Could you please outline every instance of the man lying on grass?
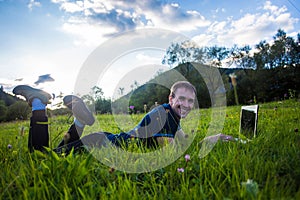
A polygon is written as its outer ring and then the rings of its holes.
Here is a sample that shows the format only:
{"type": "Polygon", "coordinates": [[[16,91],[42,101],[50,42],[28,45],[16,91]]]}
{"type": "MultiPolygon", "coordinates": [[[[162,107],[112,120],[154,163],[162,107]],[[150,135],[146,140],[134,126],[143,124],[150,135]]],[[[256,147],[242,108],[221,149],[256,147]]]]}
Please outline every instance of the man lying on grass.
{"type": "MultiPolygon", "coordinates": [[[[170,143],[174,142],[175,135],[184,140],[185,135],[181,129],[180,120],[188,115],[194,106],[196,95],[196,89],[192,84],[186,81],[180,81],[175,83],[174,83],[170,90],[169,98],[169,102],[156,107],[146,114],[137,126],[130,131],[117,134],[102,132],[92,133],[81,138],[82,133],[85,125],[92,125],[95,120],[93,115],[80,97],[72,95],[65,96],[63,100],[65,106],[72,110],[74,117],[74,123],[72,124],[64,138],[54,151],[60,153],[63,151],[68,153],[73,149],[75,151],[85,146],[103,146],[104,138],[111,142],[115,146],[120,147],[132,138],[138,139],[145,147],[153,147],[155,148],[166,143],[166,141],[170,143]]],[[[49,147],[48,119],[46,115],[46,106],[51,98],[51,95],[41,90],[24,85],[20,85],[14,88],[13,93],[16,95],[21,95],[25,97],[32,109],[32,116],[30,119],[30,126],[28,144],[29,150],[33,151],[34,149],[43,151],[45,147],[49,147]]]]}

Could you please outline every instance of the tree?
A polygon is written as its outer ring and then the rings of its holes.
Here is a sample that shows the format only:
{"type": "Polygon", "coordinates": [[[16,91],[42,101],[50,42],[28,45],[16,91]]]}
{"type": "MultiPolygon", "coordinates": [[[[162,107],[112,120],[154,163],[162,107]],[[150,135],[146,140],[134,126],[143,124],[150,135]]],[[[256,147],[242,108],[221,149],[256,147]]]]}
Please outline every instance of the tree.
{"type": "Polygon", "coordinates": [[[175,66],[186,63],[191,62],[204,63],[206,58],[205,57],[205,48],[202,48],[198,46],[195,42],[188,40],[181,42],[180,44],[176,43],[172,43],[170,47],[168,48],[164,57],[162,61],[162,64],[167,64],[172,68],[175,66]]]}
{"type": "Polygon", "coordinates": [[[168,64],[172,68],[181,64],[196,62],[194,63],[204,64],[215,67],[225,67],[227,68],[233,66],[246,69],[255,68],[255,63],[254,58],[252,54],[251,47],[247,45],[239,47],[235,44],[232,48],[220,47],[216,46],[206,47],[201,47],[197,46],[194,42],[188,40],[179,44],[177,43],[172,43],[170,47],[168,48],[164,57],[162,61],[163,64],[168,64]]]}
{"type": "Polygon", "coordinates": [[[92,89],[94,96],[94,98],[95,100],[100,99],[103,97],[104,93],[102,89],[103,88],[97,87],[99,86],[94,86],[92,89]]]}
{"type": "Polygon", "coordinates": [[[110,99],[100,98],[102,99],[97,99],[95,102],[95,108],[96,112],[102,114],[106,113],[110,113],[112,112],[111,105],[111,101],[110,99]]]}
{"type": "Polygon", "coordinates": [[[125,88],[123,87],[119,87],[119,92],[120,96],[123,96],[125,88]]]}
{"type": "Polygon", "coordinates": [[[273,37],[274,41],[270,44],[265,41],[261,41],[257,46],[256,44],[256,50],[257,48],[258,52],[254,54],[255,61],[257,65],[258,69],[264,69],[262,68],[272,69],[280,67],[282,68],[285,67],[295,67],[299,66],[300,60],[299,37],[300,37],[298,32],[298,42],[294,42],[296,41],[291,37],[288,37],[284,31],[280,29],[279,29],[277,33],[273,37]]]}
{"type": "Polygon", "coordinates": [[[104,97],[104,93],[102,89],[103,88],[97,87],[99,86],[94,86],[92,89],[92,94],[85,97],[89,100],[90,103],[91,101],[94,106],[94,110],[96,111],[96,113],[104,114],[102,113],[111,113],[111,100],[107,99],[104,97]]]}
{"type": "Polygon", "coordinates": [[[6,120],[9,121],[19,119],[24,120],[28,119],[29,113],[30,115],[31,110],[27,102],[22,101],[18,101],[16,102],[8,107],[8,108],[6,116],[6,120]]]}
{"type": "Polygon", "coordinates": [[[230,65],[229,66],[233,64],[237,66],[236,67],[244,69],[254,69],[256,68],[256,64],[253,56],[251,52],[252,48],[248,45],[244,45],[246,46],[239,47],[236,45],[234,45],[229,51],[227,60],[228,62],[226,63],[230,65]]]}
{"type": "Polygon", "coordinates": [[[7,107],[5,106],[5,102],[2,100],[0,100],[0,122],[7,120],[6,119],[7,107]]]}
{"type": "MultiPolygon", "coordinates": [[[[231,89],[228,74],[234,72],[237,76],[238,83],[236,88],[239,94],[239,102],[245,104],[256,100],[262,102],[271,101],[275,99],[281,99],[284,95],[290,91],[295,91],[296,96],[299,92],[300,84],[299,78],[300,74],[300,46],[300,34],[298,34],[296,39],[287,36],[283,30],[278,30],[271,42],[262,41],[252,49],[249,45],[239,46],[235,45],[231,48],[214,46],[208,47],[200,47],[191,41],[185,41],[178,43],[172,43],[166,51],[161,63],[170,65],[171,70],[156,75],[154,79],[150,81],[154,85],[148,84],[136,87],[132,83],[132,90],[129,94],[124,96],[123,103],[128,104],[128,98],[130,98],[130,105],[134,105],[139,110],[143,110],[144,104],[151,105],[156,101],[160,103],[167,101],[162,98],[167,96],[168,89],[165,91],[163,87],[169,88],[171,83],[182,79],[183,77],[195,85],[199,93],[198,98],[202,100],[198,102],[200,107],[208,107],[215,103],[214,99],[210,99],[210,94],[214,94],[220,92],[227,92],[228,99],[233,105],[234,101],[230,93],[231,89]],[[217,81],[214,73],[215,69],[221,73],[225,89],[219,81],[217,81]],[[198,70],[197,65],[201,66],[198,70]]],[[[121,105],[119,99],[113,103],[121,105]]],[[[129,106],[125,104],[125,109],[129,106]]]]}
{"type": "Polygon", "coordinates": [[[226,47],[223,47],[213,46],[211,47],[206,47],[206,52],[208,63],[209,65],[217,67],[221,67],[222,65],[222,61],[228,57],[229,51],[226,47]]]}

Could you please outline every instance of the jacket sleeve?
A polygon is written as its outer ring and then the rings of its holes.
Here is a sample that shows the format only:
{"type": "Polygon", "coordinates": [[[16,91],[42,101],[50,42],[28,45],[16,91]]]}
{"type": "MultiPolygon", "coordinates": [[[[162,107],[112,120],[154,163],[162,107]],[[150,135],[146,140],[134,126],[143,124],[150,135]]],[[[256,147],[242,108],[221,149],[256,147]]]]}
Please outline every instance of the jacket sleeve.
{"type": "Polygon", "coordinates": [[[163,106],[158,106],[144,116],[144,117],[136,127],[132,130],[127,133],[134,136],[134,137],[143,138],[147,138],[152,137],[156,134],[161,132],[163,130],[167,120],[167,114],[163,106]]]}

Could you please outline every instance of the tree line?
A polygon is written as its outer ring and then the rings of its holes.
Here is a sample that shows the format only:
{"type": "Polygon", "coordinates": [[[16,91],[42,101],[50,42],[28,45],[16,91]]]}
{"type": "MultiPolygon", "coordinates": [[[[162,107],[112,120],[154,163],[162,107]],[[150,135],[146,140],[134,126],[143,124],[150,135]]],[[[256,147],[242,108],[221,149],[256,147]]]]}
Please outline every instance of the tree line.
{"type": "MultiPolygon", "coordinates": [[[[252,49],[248,44],[241,47],[235,45],[231,48],[215,46],[207,47],[200,47],[192,41],[187,40],[180,43],[172,43],[166,51],[165,55],[162,59],[162,63],[170,65],[170,70],[158,73],[157,76],[145,84],[137,87],[127,94],[114,101],[104,97],[102,89],[97,86],[93,87],[91,93],[83,96],[82,97],[94,112],[99,114],[108,113],[127,113],[146,112],[156,105],[168,102],[169,89],[172,84],[179,80],[187,80],[196,86],[198,103],[200,108],[206,108],[211,106],[215,102],[211,99],[211,95],[218,92],[226,95],[227,105],[259,103],[290,98],[299,99],[300,81],[300,33],[297,34],[297,38],[289,37],[283,30],[279,29],[273,37],[273,40],[268,42],[264,40],[257,44],[252,49]],[[207,79],[214,81],[214,74],[210,75],[206,72],[215,70],[217,69],[222,78],[222,87],[212,87],[208,86],[207,79]],[[206,75],[203,77],[196,65],[205,71],[206,75]]],[[[16,119],[27,119],[30,113],[30,109],[26,102],[18,100],[17,98],[6,94],[1,86],[0,97],[0,121],[8,121],[16,119]]],[[[64,114],[69,113],[66,109],[61,108],[50,112],[54,114],[64,114]]]]}
{"type": "Polygon", "coordinates": [[[199,107],[209,107],[214,103],[211,98],[211,94],[218,92],[224,92],[226,96],[227,105],[246,104],[259,103],[292,98],[299,98],[300,82],[300,34],[298,33],[296,39],[288,36],[283,30],[279,29],[270,42],[262,41],[253,48],[248,45],[240,47],[236,45],[230,48],[217,46],[205,47],[200,47],[194,42],[189,40],[178,43],[172,43],[165,53],[162,63],[170,65],[170,70],[160,74],[154,79],[113,103],[113,107],[120,112],[125,112],[129,104],[135,106],[136,110],[143,111],[145,107],[150,108],[155,102],[162,103],[169,101],[167,99],[170,86],[177,80],[187,80],[194,84],[198,92],[197,98],[199,103],[199,107]],[[199,65],[206,71],[218,69],[219,73],[222,77],[224,88],[216,87],[208,87],[206,79],[214,79],[213,75],[206,73],[205,77],[194,67],[199,65]]]}

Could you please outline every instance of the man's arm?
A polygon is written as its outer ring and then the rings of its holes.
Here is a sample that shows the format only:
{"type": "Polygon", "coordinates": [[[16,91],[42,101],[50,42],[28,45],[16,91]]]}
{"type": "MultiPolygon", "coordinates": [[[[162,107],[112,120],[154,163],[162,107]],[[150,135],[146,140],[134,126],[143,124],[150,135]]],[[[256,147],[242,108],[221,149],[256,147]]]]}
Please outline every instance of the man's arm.
{"type": "MultiPolygon", "coordinates": [[[[157,137],[156,139],[159,145],[160,146],[164,146],[168,144],[173,144],[175,142],[175,138],[166,137],[157,137]]],[[[186,139],[187,141],[188,135],[183,132],[182,129],[179,129],[176,133],[175,137],[177,137],[178,140],[180,144],[185,144],[186,139]]]]}

